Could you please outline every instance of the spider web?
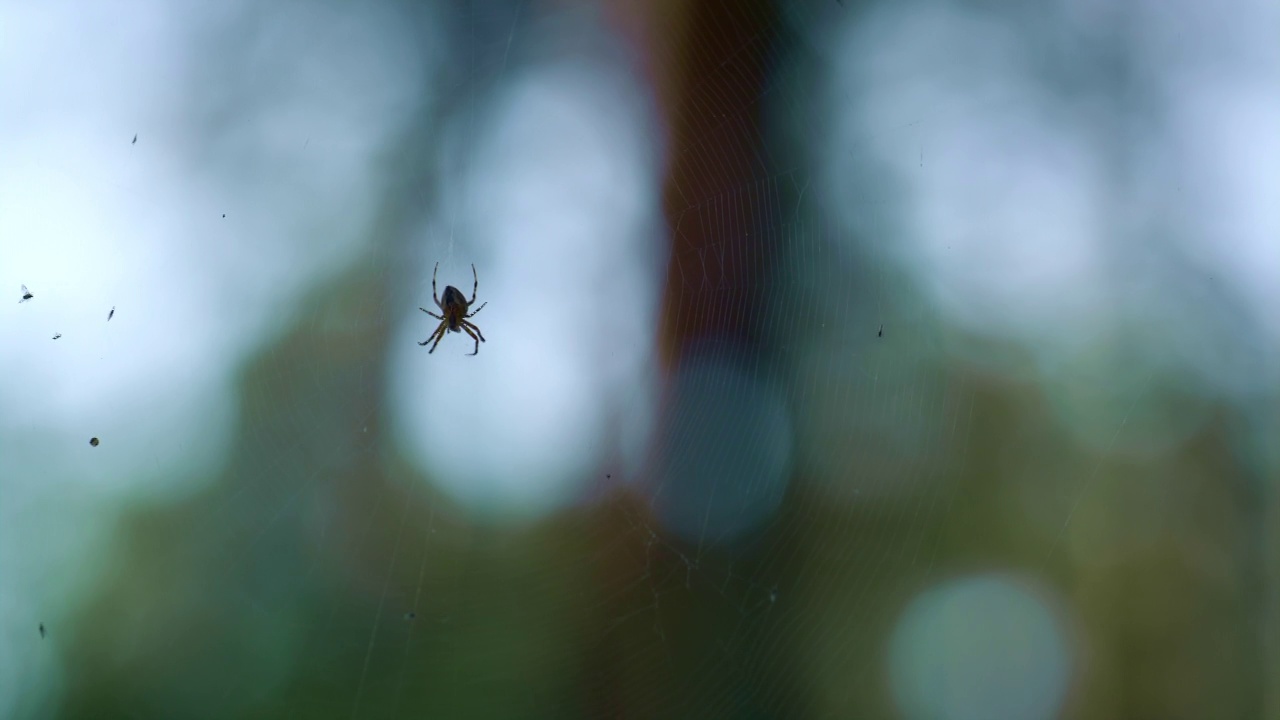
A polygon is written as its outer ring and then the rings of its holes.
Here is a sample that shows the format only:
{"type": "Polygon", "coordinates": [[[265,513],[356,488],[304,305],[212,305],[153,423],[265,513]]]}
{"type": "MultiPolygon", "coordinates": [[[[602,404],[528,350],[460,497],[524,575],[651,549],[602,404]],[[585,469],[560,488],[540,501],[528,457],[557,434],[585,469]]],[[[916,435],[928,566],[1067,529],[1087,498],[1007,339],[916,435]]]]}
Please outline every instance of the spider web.
{"type": "Polygon", "coordinates": [[[1275,162],[1273,68],[1263,10],[1241,4],[1185,55],[1237,48],[1230,62],[1271,69],[1214,99],[1226,111],[1216,126],[1189,101],[1163,115],[1111,80],[1095,45],[1127,56],[1135,76],[1172,86],[1186,78],[1162,67],[1178,22],[1143,17],[1154,29],[1110,36],[1113,16],[1059,2],[1048,19],[937,3],[705,3],[661,8],[520,3],[230,6],[179,15],[146,3],[118,38],[94,29],[111,19],[67,7],[22,16],[0,93],[31,99],[29,113],[0,123],[0,285],[31,287],[34,301],[2,309],[3,402],[12,412],[0,437],[0,586],[21,588],[0,608],[3,717],[1112,717],[1204,710],[1201,716],[1264,716],[1275,708],[1275,650],[1240,628],[1270,627],[1267,528],[1273,502],[1275,165],[1247,158],[1236,144],[1211,158],[1186,149],[1188,136],[1244,137],[1275,162]],[[1132,660],[1154,645],[1089,588],[1133,596],[1145,611],[1188,612],[1198,601],[1226,609],[1205,614],[1168,660],[1132,660]],[[431,355],[417,345],[436,325],[417,308],[451,284],[468,295],[473,263],[485,344],[449,333],[431,355]],[[1173,677],[1185,661],[1204,679],[1191,696],[1144,679],[1127,662],[1173,677]],[[1226,559],[1222,576],[1160,564],[1166,553],[1226,559]],[[1119,210],[1156,196],[1186,217],[1138,220],[1119,210]],[[1200,504],[1243,502],[1224,513],[1245,539],[1195,513],[1200,504]],[[1081,680],[1086,647],[1114,676],[1081,680]],[[1134,124],[1155,139],[1115,161],[1134,124]],[[1231,192],[1183,188],[1208,169],[1231,192]],[[1238,242],[1238,256],[1205,249],[1221,230],[1238,242]],[[1230,637],[1208,661],[1195,654],[1207,639],[1230,637]],[[1240,227],[1218,228],[1208,218],[1242,216],[1240,227]]]}

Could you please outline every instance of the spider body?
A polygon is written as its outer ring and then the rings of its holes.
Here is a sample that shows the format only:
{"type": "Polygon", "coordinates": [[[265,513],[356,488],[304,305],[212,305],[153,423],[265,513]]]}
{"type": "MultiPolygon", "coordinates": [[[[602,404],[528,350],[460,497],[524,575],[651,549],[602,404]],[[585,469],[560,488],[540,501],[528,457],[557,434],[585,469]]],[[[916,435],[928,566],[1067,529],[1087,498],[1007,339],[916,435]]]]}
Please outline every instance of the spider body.
{"type": "Polygon", "coordinates": [[[444,315],[439,315],[421,307],[420,310],[441,321],[431,336],[417,344],[424,346],[432,344],[428,354],[433,353],[446,331],[465,332],[475,340],[475,351],[469,355],[478,355],[478,345],[485,340],[479,328],[468,320],[482,309],[487,303],[483,303],[474,311],[468,313],[469,306],[475,302],[478,286],[478,278],[473,264],[473,295],[469,301],[460,290],[452,286],[446,286],[443,301],[437,296],[436,286],[437,262],[433,276],[433,300],[444,315]]]}
{"type": "Polygon", "coordinates": [[[464,294],[453,286],[446,286],[441,303],[445,318],[448,323],[449,331],[460,332],[461,328],[461,319],[466,313],[468,303],[464,294]]]}

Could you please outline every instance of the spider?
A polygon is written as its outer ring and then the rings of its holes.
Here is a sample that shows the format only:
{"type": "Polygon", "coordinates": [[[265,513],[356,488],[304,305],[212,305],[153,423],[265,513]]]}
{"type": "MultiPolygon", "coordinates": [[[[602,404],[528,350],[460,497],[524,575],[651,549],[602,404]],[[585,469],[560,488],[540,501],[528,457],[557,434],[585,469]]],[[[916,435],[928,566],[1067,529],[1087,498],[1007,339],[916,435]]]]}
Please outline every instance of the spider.
{"type": "Polygon", "coordinates": [[[443,304],[436,294],[436,275],[438,271],[438,261],[433,274],[433,299],[437,306],[444,314],[440,316],[420,306],[421,311],[441,321],[439,325],[430,337],[417,344],[424,346],[431,342],[429,353],[433,353],[446,331],[460,332],[464,331],[476,340],[474,352],[467,355],[477,355],[479,344],[485,340],[479,328],[467,320],[476,314],[487,305],[487,301],[471,313],[467,312],[469,306],[475,302],[478,286],[478,280],[474,266],[472,264],[474,284],[471,300],[466,300],[464,294],[453,286],[446,286],[443,304]]]}

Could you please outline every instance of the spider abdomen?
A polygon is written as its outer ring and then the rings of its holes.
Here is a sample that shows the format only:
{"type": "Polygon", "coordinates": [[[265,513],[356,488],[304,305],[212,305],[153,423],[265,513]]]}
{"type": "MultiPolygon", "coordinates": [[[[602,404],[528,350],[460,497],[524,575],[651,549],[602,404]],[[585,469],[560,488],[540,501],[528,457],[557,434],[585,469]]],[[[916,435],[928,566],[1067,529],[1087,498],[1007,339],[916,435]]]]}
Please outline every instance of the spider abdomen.
{"type": "Polygon", "coordinates": [[[468,304],[464,294],[453,286],[447,286],[443,294],[442,303],[446,310],[459,309],[464,312],[468,304]]]}

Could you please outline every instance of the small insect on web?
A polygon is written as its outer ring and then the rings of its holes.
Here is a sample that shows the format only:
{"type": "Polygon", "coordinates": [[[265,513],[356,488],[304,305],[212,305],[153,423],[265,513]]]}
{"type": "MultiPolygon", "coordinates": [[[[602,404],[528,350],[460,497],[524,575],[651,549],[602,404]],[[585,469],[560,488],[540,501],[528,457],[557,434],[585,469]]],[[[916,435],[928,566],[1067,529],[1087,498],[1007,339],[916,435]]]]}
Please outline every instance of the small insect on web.
{"type": "Polygon", "coordinates": [[[477,355],[480,342],[486,342],[479,328],[467,320],[483,309],[487,302],[481,304],[475,311],[467,313],[469,306],[475,302],[478,289],[478,278],[473,264],[473,294],[470,300],[466,299],[464,294],[453,286],[446,286],[443,303],[437,295],[436,288],[436,278],[439,263],[437,261],[433,275],[433,300],[444,315],[438,315],[420,306],[421,311],[441,321],[432,335],[418,344],[424,346],[432,344],[428,354],[433,353],[446,331],[465,332],[475,340],[475,351],[468,355],[477,355]]]}
{"type": "Polygon", "coordinates": [[[21,287],[22,297],[19,301],[19,305],[20,304],[29,300],[35,296],[29,292],[27,286],[23,285],[21,287]]]}
{"type": "Polygon", "coordinates": [[[115,311],[115,307],[113,306],[109,312],[107,319],[108,323],[111,320],[114,315],[115,311]]]}

